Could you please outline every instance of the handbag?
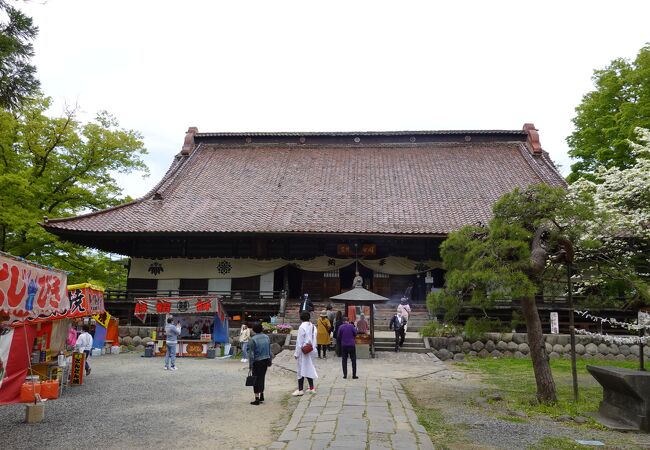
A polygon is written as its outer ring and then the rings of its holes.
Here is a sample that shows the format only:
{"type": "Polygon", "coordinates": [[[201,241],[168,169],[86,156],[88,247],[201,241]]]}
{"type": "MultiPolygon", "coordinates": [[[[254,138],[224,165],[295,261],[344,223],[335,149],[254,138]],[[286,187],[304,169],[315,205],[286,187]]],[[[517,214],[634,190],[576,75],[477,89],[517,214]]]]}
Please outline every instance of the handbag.
{"type": "MultiPolygon", "coordinates": [[[[311,353],[313,350],[313,346],[311,342],[307,342],[309,343],[304,344],[301,348],[302,353],[305,354],[311,353]]],[[[312,327],[311,336],[313,336],[313,324],[312,327]]]]}
{"type": "Polygon", "coordinates": [[[249,370],[249,371],[248,375],[246,379],[245,386],[255,386],[257,380],[257,376],[253,375],[252,374],[252,370],[249,370]]]}

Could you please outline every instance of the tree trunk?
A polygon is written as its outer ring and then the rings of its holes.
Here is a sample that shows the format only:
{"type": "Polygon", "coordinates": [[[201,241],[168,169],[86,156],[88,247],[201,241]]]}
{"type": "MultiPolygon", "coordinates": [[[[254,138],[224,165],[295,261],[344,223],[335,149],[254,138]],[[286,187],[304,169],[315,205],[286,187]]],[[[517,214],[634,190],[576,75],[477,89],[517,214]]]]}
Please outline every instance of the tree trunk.
{"type": "Polygon", "coordinates": [[[544,338],[540,320],[534,297],[522,298],[522,310],[527,328],[528,341],[537,387],[537,398],[540,403],[555,403],[557,400],[556,389],[545,347],[544,338]]]}

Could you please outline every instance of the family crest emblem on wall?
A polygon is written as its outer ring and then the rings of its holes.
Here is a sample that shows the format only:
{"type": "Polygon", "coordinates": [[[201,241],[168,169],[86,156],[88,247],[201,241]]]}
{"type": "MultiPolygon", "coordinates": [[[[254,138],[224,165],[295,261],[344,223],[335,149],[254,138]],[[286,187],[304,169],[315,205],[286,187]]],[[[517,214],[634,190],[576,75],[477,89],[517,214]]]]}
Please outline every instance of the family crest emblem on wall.
{"type": "Polygon", "coordinates": [[[156,262],[152,262],[147,271],[156,276],[163,272],[164,270],[163,266],[160,263],[156,262]]]}
{"type": "Polygon", "coordinates": [[[230,273],[232,269],[232,266],[230,262],[226,260],[221,260],[217,265],[217,269],[219,273],[224,274],[230,273]]]}

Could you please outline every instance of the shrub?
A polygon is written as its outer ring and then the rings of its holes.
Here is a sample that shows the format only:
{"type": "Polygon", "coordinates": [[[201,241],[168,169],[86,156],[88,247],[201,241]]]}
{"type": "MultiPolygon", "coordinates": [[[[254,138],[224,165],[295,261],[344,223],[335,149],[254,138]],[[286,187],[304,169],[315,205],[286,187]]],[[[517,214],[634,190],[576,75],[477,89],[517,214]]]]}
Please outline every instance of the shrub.
{"type": "Polygon", "coordinates": [[[507,324],[503,324],[499,319],[492,319],[484,317],[481,318],[471,317],[465,323],[463,334],[470,340],[477,340],[483,336],[486,332],[508,332],[509,330],[507,324]]]}
{"type": "Polygon", "coordinates": [[[289,324],[278,324],[276,327],[278,333],[280,333],[287,334],[291,332],[292,328],[293,327],[289,324]]]}
{"type": "Polygon", "coordinates": [[[455,322],[459,314],[461,306],[461,303],[458,297],[451,295],[445,290],[441,290],[436,292],[432,292],[427,295],[426,305],[431,315],[443,314],[444,320],[447,322],[455,322]]]}
{"type": "Polygon", "coordinates": [[[268,322],[262,322],[261,324],[263,328],[263,332],[266,333],[270,333],[276,330],[276,326],[268,322]]]}
{"type": "Polygon", "coordinates": [[[451,324],[434,321],[429,323],[425,326],[421,328],[419,332],[421,336],[426,337],[449,337],[456,336],[461,334],[461,330],[458,326],[451,324]]]}

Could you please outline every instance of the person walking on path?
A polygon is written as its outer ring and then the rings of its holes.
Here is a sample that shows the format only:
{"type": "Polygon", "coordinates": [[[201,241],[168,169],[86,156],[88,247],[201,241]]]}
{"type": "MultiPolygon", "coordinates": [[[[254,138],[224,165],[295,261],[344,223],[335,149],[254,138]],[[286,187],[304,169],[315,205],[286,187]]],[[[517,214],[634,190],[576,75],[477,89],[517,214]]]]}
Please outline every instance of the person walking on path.
{"type": "Polygon", "coordinates": [[[389,325],[389,329],[394,330],[395,334],[395,352],[398,352],[400,347],[403,345],[405,338],[405,330],[406,322],[398,312],[392,317],[389,325]]]}
{"type": "Polygon", "coordinates": [[[331,338],[328,350],[332,350],[333,342],[335,342],[335,337],[334,333],[335,323],[336,313],[334,312],[332,303],[330,302],[327,306],[326,308],[327,312],[327,317],[329,321],[331,326],[330,331],[330,338],[331,338]]]}
{"type": "Polygon", "coordinates": [[[242,357],[241,362],[247,362],[248,352],[248,346],[249,340],[251,336],[250,330],[246,324],[242,324],[240,332],[239,343],[240,341],[242,357]]]}
{"type": "Polygon", "coordinates": [[[350,357],[352,366],[352,378],[357,379],[356,349],[355,340],[357,333],[357,331],[353,325],[347,322],[347,318],[343,316],[343,324],[338,328],[337,337],[341,343],[342,366],[343,374],[343,378],[347,379],[347,364],[348,356],[350,357]]]}
{"type": "Polygon", "coordinates": [[[406,332],[408,326],[408,322],[411,310],[411,308],[406,297],[403,297],[400,304],[399,304],[397,308],[397,312],[401,315],[404,320],[406,324],[404,328],[406,332]]]}
{"type": "Polygon", "coordinates": [[[337,314],[333,311],[333,307],[332,303],[329,303],[326,308],[327,313],[327,317],[331,324],[335,324],[334,323],[336,315],[337,314]]]}
{"type": "Polygon", "coordinates": [[[258,405],[264,401],[265,377],[268,367],[271,366],[272,356],[270,339],[267,335],[263,333],[263,328],[261,324],[257,323],[253,326],[254,335],[250,338],[248,348],[248,354],[249,366],[252,372],[252,375],[256,377],[254,388],[255,399],[250,405],[258,405]]]}
{"type": "Polygon", "coordinates": [[[339,327],[343,324],[343,315],[341,311],[337,311],[336,314],[334,322],[334,331],[333,335],[336,342],[336,346],[335,348],[336,354],[337,356],[341,356],[341,344],[340,339],[338,336],[338,331],[339,327]]]}
{"type": "Polygon", "coordinates": [[[302,323],[299,328],[294,356],[297,361],[297,369],[298,389],[291,394],[294,396],[302,396],[304,393],[304,379],[307,378],[309,385],[309,393],[315,394],[314,379],[318,377],[313,361],[316,351],[313,344],[316,342],[316,327],[310,321],[310,316],[309,312],[303,312],[300,316],[302,323]],[[311,350],[309,352],[309,346],[311,346],[311,350]]]}
{"type": "Polygon", "coordinates": [[[311,312],[315,309],[312,302],[309,298],[309,294],[305,293],[304,295],[303,293],[303,298],[299,309],[300,313],[305,312],[311,312]]]}
{"type": "Polygon", "coordinates": [[[90,375],[91,369],[88,360],[91,354],[92,347],[93,343],[93,338],[88,331],[90,330],[89,325],[82,325],[82,333],[78,337],[75,344],[76,351],[80,353],[83,352],[85,355],[85,366],[86,376],[90,375]]]}
{"type": "Polygon", "coordinates": [[[322,353],[322,358],[326,358],[327,349],[331,342],[330,338],[330,334],[332,329],[332,325],[327,317],[327,313],[324,309],[320,314],[320,316],[317,322],[317,340],[318,358],[321,359],[321,351],[322,353]]]}
{"type": "Polygon", "coordinates": [[[171,370],[177,370],[175,365],[176,357],[176,350],[177,346],[178,338],[181,332],[180,321],[174,326],[172,317],[167,319],[167,324],[165,328],[166,340],[166,346],[165,363],[164,370],[170,370],[170,359],[171,361],[171,370]]]}

